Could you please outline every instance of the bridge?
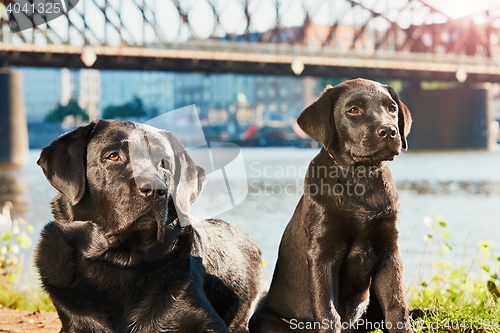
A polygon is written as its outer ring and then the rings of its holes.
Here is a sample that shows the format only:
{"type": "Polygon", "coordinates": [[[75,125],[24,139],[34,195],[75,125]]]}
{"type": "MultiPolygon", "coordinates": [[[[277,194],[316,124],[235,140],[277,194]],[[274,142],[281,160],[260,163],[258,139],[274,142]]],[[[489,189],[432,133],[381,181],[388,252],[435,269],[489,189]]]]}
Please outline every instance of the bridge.
{"type": "MultiPolygon", "coordinates": [[[[399,79],[411,82],[414,89],[422,81],[436,80],[465,83],[460,89],[470,93],[475,83],[500,81],[500,7],[474,12],[457,20],[422,0],[208,0],[51,0],[46,2],[63,5],[63,10],[55,16],[41,11],[14,11],[16,3],[34,3],[26,0],[1,0],[0,11],[0,66],[26,66],[110,69],[138,69],[189,72],[269,74],[276,75],[307,75],[319,77],[364,77],[376,79],[399,79]]],[[[473,95],[461,93],[452,96],[445,92],[442,98],[458,97],[469,103],[473,95]]],[[[424,97],[425,93],[413,91],[408,101],[418,107],[418,101],[413,96],[424,97]]],[[[479,115],[483,127],[490,123],[485,109],[485,114],[479,115]]],[[[8,88],[12,81],[0,79],[0,84],[8,88]]]]}
{"type": "MultiPolygon", "coordinates": [[[[150,0],[126,0],[120,1],[100,0],[69,0],[77,6],[59,17],[50,19],[47,15],[3,15],[1,20],[0,41],[0,63],[8,65],[81,68],[87,65],[81,60],[82,53],[97,57],[92,67],[98,69],[144,69],[153,70],[295,75],[290,66],[295,60],[302,75],[335,77],[354,76],[424,80],[455,80],[458,74],[474,82],[500,81],[500,6],[457,19],[453,19],[421,0],[383,1],[349,0],[168,0],[161,2],[150,0]],[[12,28],[25,24],[34,27],[15,33],[12,28]]],[[[15,1],[3,0],[6,5],[15,1]]]]}

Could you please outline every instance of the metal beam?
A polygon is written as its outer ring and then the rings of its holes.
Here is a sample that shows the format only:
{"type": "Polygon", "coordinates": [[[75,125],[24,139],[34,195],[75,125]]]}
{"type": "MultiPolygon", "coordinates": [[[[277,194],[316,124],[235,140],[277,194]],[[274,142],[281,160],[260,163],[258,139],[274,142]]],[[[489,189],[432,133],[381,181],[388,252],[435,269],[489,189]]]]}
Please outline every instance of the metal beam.
{"type": "MultiPolygon", "coordinates": [[[[299,57],[305,65],[304,75],[327,76],[337,73],[354,73],[359,76],[375,75],[379,73],[379,77],[400,77],[402,72],[408,78],[428,79],[433,77],[437,78],[455,80],[455,75],[459,69],[466,71],[470,81],[477,77],[489,81],[500,81],[500,67],[493,61],[485,61],[476,57],[444,55],[380,54],[369,56],[360,56],[353,53],[349,58],[340,53],[322,51],[312,52],[306,47],[283,45],[261,45],[227,42],[222,46],[217,42],[199,42],[197,43],[171,44],[167,49],[160,49],[133,47],[112,47],[108,46],[90,47],[97,56],[97,60],[93,68],[102,69],[138,69],[180,71],[218,72],[221,71],[260,74],[272,74],[293,75],[290,66],[295,57],[299,57]]],[[[25,66],[29,66],[36,62],[41,66],[52,67],[60,67],[63,62],[69,67],[81,68],[85,67],[79,58],[84,48],[68,45],[42,45],[24,44],[20,45],[0,43],[0,61],[25,66]]]]}
{"type": "MultiPolygon", "coordinates": [[[[289,63],[290,57],[302,56],[306,67],[317,66],[328,68],[368,68],[360,62],[374,64],[372,70],[385,69],[381,57],[397,61],[392,70],[424,73],[428,63],[421,60],[423,54],[433,55],[438,66],[452,65],[463,67],[463,54],[468,55],[478,63],[498,64],[493,56],[500,53],[500,10],[491,10],[455,21],[421,0],[410,0],[399,2],[383,0],[369,2],[360,0],[273,0],[271,7],[263,0],[224,0],[186,1],[124,0],[118,2],[105,0],[81,0],[79,6],[57,19],[67,21],[68,30],[67,37],[50,22],[46,26],[15,34],[8,32],[8,20],[2,19],[1,40],[10,51],[0,51],[0,60],[16,65],[25,64],[36,66],[50,65],[52,60],[41,57],[31,63],[27,61],[29,44],[47,48],[38,52],[58,58],[60,67],[80,66],[77,56],[81,51],[64,55],[49,48],[49,43],[55,46],[92,47],[96,50],[109,50],[114,55],[97,53],[98,60],[95,66],[99,66],[101,57],[124,57],[123,53],[140,53],[133,59],[154,59],[177,61],[172,54],[178,54],[180,62],[186,59],[178,52],[197,50],[190,55],[190,61],[218,61],[205,56],[206,47],[224,62],[253,63],[256,57],[260,62],[275,65],[289,63]],[[203,14],[214,18],[213,28],[207,30],[207,38],[195,35],[194,21],[196,6],[201,4],[210,8],[203,14]],[[163,24],[158,24],[157,17],[162,10],[178,17],[179,29],[177,37],[163,24]],[[284,25],[301,7],[304,20],[293,27],[284,25]],[[407,53],[415,54],[412,60],[417,64],[427,64],[421,69],[406,69],[407,53]],[[328,25],[319,25],[317,21],[328,7],[331,13],[328,25]],[[96,28],[95,17],[90,18],[90,13],[102,14],[104,29],[96,28]],[[373,46],[360,52],[356,46],[358,40],[373,46]],[[275,16],[273,20],[269,19],[263,4],[270,10],[274,8],[275,16]],[[451,60],[442,57],[442,52],[459,56],[451,60]],[[239,18],[241,22],[230,28],[228,22],[239,18]],[[268,27],[261,27],[261,17],[267,20],[268,27]],[[237,44],[226,45],[228,40],[239,40],[237,44]],[[116,41],[107,32],[116,32],[116,41]],[[472,19],[480,16],[483,23],[471,23],[481,21],[472,19]],[[142,28],[142,38],[136,32],[142,28]],[[269,44],[287,44],[275,47],[269,44]],[[400,22],[400,17],[405,17],[404,22],[400,22]],[[287,36],[286,40],[281,40],[283,35],[287,36]],[[344,48],[339,52],[339,44],[344,48]],[[334,63],[329,63],[329,56],[334,63]]],[[[138,69],[147,65],[137,62],[138,69]]],[[[119,63],[109,65],[120,69],[119,63]]],[[[469,73],[474,76],[474,66],[469,73]]],[[[491,76],[496,77],[496,73],[486,73],[491,76]]],[[[148,68],[156,65],[147,63],[148,68]]],[[[438,69],[431,72],[443,72],[438,69]]]]}

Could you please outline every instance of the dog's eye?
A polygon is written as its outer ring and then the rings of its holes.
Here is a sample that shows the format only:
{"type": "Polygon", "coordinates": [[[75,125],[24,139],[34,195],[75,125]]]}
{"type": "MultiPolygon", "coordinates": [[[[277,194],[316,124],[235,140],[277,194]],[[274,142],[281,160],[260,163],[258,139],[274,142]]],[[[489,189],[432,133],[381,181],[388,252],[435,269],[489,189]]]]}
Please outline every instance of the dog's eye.
{"type": "Polygon", "coordinates": [[[351,107],[348,111],[349,114],[353,115],[357,115],[361,114],[361,109],[357,107],[351,107]]]}
{"type": "Polygon", "coordinates": [[[114,152],[110,154],[107,157],[107,159],[113,161],[117,161],[121,160],[120,155],[116,152],[114,152]]]}
{"type": "Polygon", "coordinates": [[[397,111],[397,107],[394,105],[390,105],[389,108],[389,112],[393,113],[397,111]]]}

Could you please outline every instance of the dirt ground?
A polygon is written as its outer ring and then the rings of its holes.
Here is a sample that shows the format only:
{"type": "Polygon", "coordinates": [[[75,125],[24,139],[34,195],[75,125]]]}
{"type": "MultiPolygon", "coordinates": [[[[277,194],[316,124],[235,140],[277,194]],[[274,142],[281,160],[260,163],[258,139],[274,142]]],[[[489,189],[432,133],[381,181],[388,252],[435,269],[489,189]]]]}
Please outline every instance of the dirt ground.
{"type": "Polygon", "coordinates": [[[0,333],[29,333],[33,332],[44,333],[55,333],[59,332],[61,328],[61,324],[56,312],[34,312],[13,310],[0,306],[0,333]]]}

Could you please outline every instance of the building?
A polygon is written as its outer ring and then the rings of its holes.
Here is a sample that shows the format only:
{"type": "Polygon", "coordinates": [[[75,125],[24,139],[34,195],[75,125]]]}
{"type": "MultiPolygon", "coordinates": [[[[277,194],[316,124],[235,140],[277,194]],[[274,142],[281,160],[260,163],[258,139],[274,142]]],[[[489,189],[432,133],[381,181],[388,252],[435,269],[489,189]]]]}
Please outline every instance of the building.
{"type": "Polygon", "coordinates": [[[99,109],[99,105],[101,96],[101,88],[100,73],[98,70],[90,69],[83,69],[78,72],[79,82],[77,97],[78,103],[82,109],[87,111],[90,120],[95,120],[101,118],[101,113],[99,109]]]}
{"type": "Polygon", "coordinates": [[[329,26],[320,25],[310,21],[305,30],[303,43],[309,48],[314,49],[320,49],[324,45],[329,47],[340,53],[345,53],[352,49],[359,53],[373,54],[375,51],[375,38],[370,35],[369,31],[358,36],[358,28],[350,26],[338,25],[333,28],[329,26]]]}
{"type": "MultiPolygon", "coordinates": [[[[358,33],[359,29],[355,27],[343,25],[329,26],[331,25],[320,25],[310,20],[304,27],[285,27],[277,29],[270,29],[262,34],[255,34],[251,35],[250,41],[259,41],[259,39],[265,42],[271,43],[290,44],[298,42],[303,45],[312,50],[318,50],[324,47],[327,47],[341,53],[345,53],[354,48],[359,53],[363,53],[372,54],[375,50],[375,44],[374,31],[366,31],[362,34],[358,33]]],[[[246,41],[245,35],[242,35],[237,38],[231,37],[235,41],[246,41]]]]}
{"type": "Polygon", "coordinates": [[[61,69],[36,68],[26,67],[15,68],[21,70],[23,75],[23,83],[25,106],[26,104],[27,122],[32,123],[43,122],[45,115],[54,109],[62,102],[64,97],[63,84],[63,78],[61,69]]]}
{"type": "Polygon", "coordinates": [[[267,76],[257,76],[255,79],[256,92],[255,103],[256,107],[263,110],[262,116],[264,125],[269,124],[276,121],[290,124],[294,123],[302,110],[308,105],[314,101],[318,94],[317,80],[315,78],[307,77],[267,76]]]}
{"type": "Polygon", "coordinates": [[[174,90],[174,74],[164,72],[142,71],[113,71],[101,71],[101,94],[100,109],[103,110],[109,106],[116,106],[125,104],[132,101],[134,97],[138,97],[143,101],[148,117],[153,117],[159,114],[175,109],[174,90]]]}
{"type": "Polygon", "coordinates": [[[185,74],[181,73],[182,74],[175,74],[174,83],[174,94],[175,98],[174,107],[179,108],[190,105],[195,104],[202,119],[207,117],[209,108],[211,107],[211,99],[213,98],[211,88],[211,81],[210,76],[202,74],[194,73],[185,74]]]}
{"type": "Polygon", "coordinates": [[[154,117],[158,115],[175,109],[174,81],[175,75],[174,73],[160,72],[146,71],[142,73],[142,77],[139,86],[139,91],[138,95],[142,100],[148,113],[148,116],[154,117]]]}
{"type": "Polygon", "coordinates": [[[98,106],[100,101],[101,94],[100,79],[100,71],[89,69],[78,70],[38,68],[23,67],[19,68],[23,74],[24,95],[27,115],[27,119],[29,123],[39,123],[44,121],[45,116],[59,105],[67,105],[71,99],[76,99],[82,109],[87,110],[92,119],[97,119],[100,115],[98,106]]]}

